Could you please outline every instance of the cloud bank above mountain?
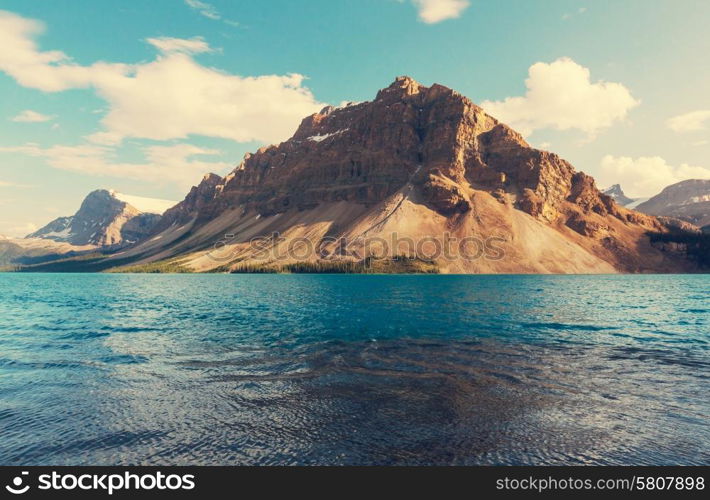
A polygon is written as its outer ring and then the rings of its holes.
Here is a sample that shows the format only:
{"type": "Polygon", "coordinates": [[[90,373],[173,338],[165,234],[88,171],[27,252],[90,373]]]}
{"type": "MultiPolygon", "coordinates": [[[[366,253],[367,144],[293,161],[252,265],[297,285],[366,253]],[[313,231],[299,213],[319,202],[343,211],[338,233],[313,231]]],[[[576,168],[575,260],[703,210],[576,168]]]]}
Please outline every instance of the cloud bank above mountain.
{"type": "Polygon", "coordinates": [[[527,136],[540,129],[570,130],[574,129],[582,131],[592,138],[600,131],[626,118],[629,111],[640,104],[623,84],[603,81],[592,82],[590,70],[569,58],[561,58],[550,63],[538,62],[529,67],[529,75],[525,82],[526,92],[524,96],[508,97],[501,101],[482,101],[481,106],[489,113],[527,136]]]}
{"type": "Polygon", "coordinates": [[[247,76],[233,75],[217,69],[204,66],[192,58],[194,54],[209,52],[213,49],[201,38],[151,38],[147,40],[161,52],[152,62],[130,64],[100,61],[90,65],[76,64],[68,55],[56,50],[41,51],[34,39],[45,30],[41,22],[0,10],[0,69],[15,79],[20,85],[46,92],[59,92],[71,89],[91,88],[108,103],[108,112],[102,120],[104,130],[91,138],[103,143],[119,143],[125,138],[139,138],[157,140],[182,139],[194,134],[229,139],[240,142],[257,141],[267,143],[278,142],[289,137],[304,116],[311,114],[323,106],[303,84],[306,77],[299,74],[247,76]]]}
{"type": "Polygon", "coordinates": [[[626,194],[633,198],[649,197],[658,193],[665,187],[687,179],[710,179],[710,169],[704,167],[685,164],[674,166],[667,163],[665,159],[659,156],[634,158],[625,156],[616,157],[611,155],[607,155],[602,158],[597,180],[599,185],[606,186],[618,183],[622,186],[626,194]]]}

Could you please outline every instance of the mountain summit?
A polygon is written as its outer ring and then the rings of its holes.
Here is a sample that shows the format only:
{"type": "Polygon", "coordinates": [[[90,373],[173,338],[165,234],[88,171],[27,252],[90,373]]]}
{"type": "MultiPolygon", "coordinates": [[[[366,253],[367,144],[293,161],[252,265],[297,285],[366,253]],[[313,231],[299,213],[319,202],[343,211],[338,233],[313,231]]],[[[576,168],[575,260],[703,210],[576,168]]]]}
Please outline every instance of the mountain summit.
{"type": "Polygon", "coordinates": [[[621,184],[615,184],[602,191],[604,195],[605,194],[609,196],[615,200],[619,204],[623,206],[627,206],[635,200],[628,197],[624,192],[620,185],[621,184]]]}
{"type": "Polygon", "coordinates": [[[153,212],[153,210],[165,210],[171,203],[164,200],[153,200],[145,198],[125,196],[113,190],[99,189],[88,194],[75,215],[56,219],[37,231],[27,236],[27,238],[40,238],[69,243],[76,246],[91,245],[102,247],[110,247],[130,245],[149,233],[160,219],[162,214],[153,212]],[[144,205],[145,212],[128,203],[128,198],[144,205]]]}
{"type": "MultiPolygon", "coordinates": [[[[472,237],[484,242],[496,237],[503,252],[493,258],[434,259],[439,272],[486,272],[629,272],[683,270],[688,267],[679,256],[666,254],[652,245],[645,233],[667,230],[656,218],[625,209],[597,189],[593,179],[553,153],[532,148],[521,135],[454,90],[438,84],[427,87],[408,77],[398,77],[390,86],[379,91],[373,101],[326,108],[304,119],[291,139],[247,155],[238,167],[224,178],[210,174],[188,194],[184,201],[167,211],[146,241],[121,254],[121,259],[145,263],[170,259],[191,270],[236,269],[245,265],[268,265],[249,244],[255,239],[278,233],[280,239],[272,245],[285,247],[304,240],[319,250],[307,260],[360,259],[367,253],[363,237],[389,238],[394,235],[416,242],[448,236],[460,241],[472,237]],[[218,241],[221,250],[218,257],[213,248],[218,241]]],[[[402,249],[390,246],[382,257],[396,258],[402,249]]],[[[289,253],[279,261],[296,259],[289,253]]]]}

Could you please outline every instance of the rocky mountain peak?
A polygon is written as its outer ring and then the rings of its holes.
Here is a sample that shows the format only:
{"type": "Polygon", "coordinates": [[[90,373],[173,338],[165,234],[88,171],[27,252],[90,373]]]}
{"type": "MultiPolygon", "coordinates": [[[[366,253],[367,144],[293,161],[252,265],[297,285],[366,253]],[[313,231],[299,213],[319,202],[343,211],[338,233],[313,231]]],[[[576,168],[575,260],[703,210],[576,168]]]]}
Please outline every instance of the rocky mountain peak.
{"type": "Polygon", "coordinates": [[[422,90],[426,88],[410,77],[406,76],[399,76],[387,87],[378,92],[375,100],[380,101],[401,99],[405,97],[417,94],[422,90]]]}
{"type": "Polygon", "coordinates": [[[325,202],[347,201],[368,204],[378,203],[410,184],[420,202],[445,215],[466,212],[472,208],[471,189],[489,191],[531,215],[552,221],[560,217],[559,206],[566,201],[577,203],[583,212],[616,213],[612,200],[602,195],[588,176],[578,175],[570,164],[553,153],[532,149],[520,134],[498,121],[460,93],[437,83],[427,87],[406,76],[400,76],[386,88],[379,91],[373,101],[337,107],[328,106],[319,112],[304,118],[293,137],[281,144],[263,147],[252,155],[246,155],[242,163],[224,179],[207,178],[189,194],[181,207],[175,207],[173,215],[184,219],[196,211],[203,219],[217,216],[227,208],[239,206],[266,215],[297,208],[304,209],[325,202]]]}
{"type": "Polygon", "coordinates": [[[634,200],[626,195],[620,185],[621,184],[615,184],[602,191],[603,193],[612,198],[621,205],[627,205],[633,202],[634,200]]]}
{"type": "Polygon", "coordinates": [[[82,202],[78,211],[72,216],[58,218],[39,230],[27,236],[27,238],[40,238],[69,243],[78,246],[93,245],[103,247],[110,247],[121,246],[134,243],[151,231],[159,219],[161,215],[150,213],[144,213],[128,203],[118,198],[115,191],[104,189],[99,189],[89,193],[82,202]]]}

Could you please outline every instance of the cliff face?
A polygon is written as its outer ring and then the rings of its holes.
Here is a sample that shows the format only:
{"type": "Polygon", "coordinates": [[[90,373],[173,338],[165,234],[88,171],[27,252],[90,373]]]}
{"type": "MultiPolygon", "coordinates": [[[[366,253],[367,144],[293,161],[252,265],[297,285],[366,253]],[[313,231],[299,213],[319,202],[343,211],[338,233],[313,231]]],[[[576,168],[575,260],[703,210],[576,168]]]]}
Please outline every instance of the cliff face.
{"type": "Polygon", "coordinates": [[[444,269],[453,272],[595,272],[667,270],[684,268],[682,263],[671,261],[648,244],[645,232],[666,230],[658,219],[625,209],[597,189],[594,180],[555,154],[530,147],[520,134],[501,123],[461,94],[438,84],[426,87],[407,77],[399,77],[371,101],[337,108],[328,107],[304,119],[291,139],[247,155],[239,166],[223,179],[211,174],[178,205],[166,213],[154,234],[165,232],[163,247],[145,246],[133,253],[149,259],[188,254],[197,258],[186,263],[199,270],[218,266],[202,257],[221,232],[235,233],[234,246],[270,231],[307,236],[315,241],[326,236],[353,236],[361,233],[382,234],[395,232],[421,238],[452,231],[460,236],[501,237],[508,245],[502,262],[449,262],[444,269]],[[171,246],[177,226],[181,226],[180,244],[171,246]]]}

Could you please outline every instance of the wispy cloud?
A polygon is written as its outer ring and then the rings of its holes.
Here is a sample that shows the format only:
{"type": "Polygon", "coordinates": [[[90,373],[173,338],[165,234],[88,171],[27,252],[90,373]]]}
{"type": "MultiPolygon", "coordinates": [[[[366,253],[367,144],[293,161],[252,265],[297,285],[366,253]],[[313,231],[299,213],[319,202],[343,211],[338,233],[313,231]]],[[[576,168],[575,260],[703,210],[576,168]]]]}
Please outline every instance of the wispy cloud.
{"type": "Polygon", "coordinates": [[[29,188],[34,187],[30,185],[11,182],[5,181],[0,180],[0,188],[29,188]]]}
{"type": "Polygon", "coordinates": [[[697,110],[675,116],[666,121],[666,125],[672,130],[679,133],[691,132],[705,130],[710,126],[710,110],[697,110]]]}
{"type": "Polygon", "coordinates": [[[524,96],[509,97],[501,101],[485,101],[480,104],[486,111],[527,136],[538,129],[551,129],[564,130],[575,129],[586,132],[590,139],[600,130],[609,127],[618,121],[624,119],[629,111],[640,103],[623,84],[603,81],[592,82],[590,70],[567,58],[561,58],[551,63],[538,62],[529,67],[529,76],[525,83],[527,90],[524,96]]]}
{"type": "Polygon", "coordinates": [[[56,117],[47,115],[31,110],[23,110],[18,114],[10,119],[14,122],[29,123],[35,123],[51,121],[56,117]]]}
{"type": "Polygon", "coordinates": [[[212,20],[221,21],[230,26],[239,27],[241,24],[233,20],[224,18],[218,10],[211,4],[197,0],[185,0],[185,4],[196,11],[201,15],[212,20]]]}
{"type": "Polygon", "coordinates": [[[196,54],[216,51],[202,38],[204,37],[195,37],[188,39],[165,37],[159,37],[155,38],[149,38],[145,40],[165,54],[174,53],[196,54]]]}
{"type": "Polygon", "coordinates": [[[191,8],[195,10],[201,14],[201,15],[210,19],[217,20],[221,19],[221,16],[217,10],[214,6],[208,3],[197,0],[185,0],[185,3],[191,8]]]}
{"type": "Polygon", "coordinates": [[[562,16],[562,20],[567,20],[575,16],[584,14],[587,10],[587,7],[579,7],[575,12],[569,13],[564,13],[562,16]]]}
{"type": "Polygon", "coordinates": [[[114,147],[92,144],[68,145],[57,145],[45,148],[32,143],[19,146],[0,147],[0,153],[13,153],[42,158],[51,166],[58,169],[82,173],[91,175],[140,180],[158,184],[174,184],[182,188],[188,188],[206,172],[224,172],[232,166],[229,162],[204,160],[204,157],[219,155],[219,150],[203,148],[195,145],[184,143],[161,146],[148,146],[143,148],[144,161],[132,163],[115,160],[117,151],[114,147]]]}

